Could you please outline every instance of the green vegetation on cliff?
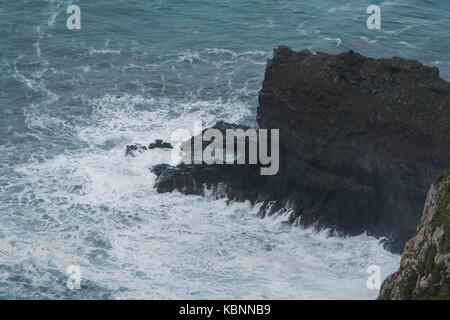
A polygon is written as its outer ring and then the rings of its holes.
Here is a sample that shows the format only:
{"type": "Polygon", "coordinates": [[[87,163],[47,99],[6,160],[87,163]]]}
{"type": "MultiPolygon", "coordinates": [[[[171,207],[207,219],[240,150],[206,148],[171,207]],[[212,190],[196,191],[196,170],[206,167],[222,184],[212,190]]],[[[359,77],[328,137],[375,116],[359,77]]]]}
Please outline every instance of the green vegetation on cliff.
{"type": "Polygon", "coordinates": [[[431,188],[425,206],[424,214],[416,236],[408,242],[402,255],[402,261],[399,271],[389,276],[382,285],[379,299],[435,299],[446,300],[450,299],[450,169],[439,174],[431,188]]]}

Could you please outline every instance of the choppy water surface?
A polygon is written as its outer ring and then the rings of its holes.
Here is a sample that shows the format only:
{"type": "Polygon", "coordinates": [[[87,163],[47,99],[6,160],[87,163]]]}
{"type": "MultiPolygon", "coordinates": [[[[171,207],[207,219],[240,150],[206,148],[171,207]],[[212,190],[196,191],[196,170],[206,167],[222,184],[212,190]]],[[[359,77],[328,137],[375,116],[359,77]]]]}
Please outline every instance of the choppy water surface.
{"type": "Polygon", "coordinates": [[[0,3],[0,220],[0,298],[297,298],[374,298],[378,292],[366,288],[366,268],[373,264],[380,265],[383,278],[398,267],[400,257],[384,251],[376,239],[366,236],[338,238],[286,225],[283,216],[260,219],[249,203],[234,203],[173,193],[157,194],[153,188],[155,176],[148,170],[152,165],[168,161],[170,153],[162,150],[147,152],[135,158],[124,157],[124,145],[134,142],[148,143],[157,138],[168,139],[175,128],[191,128],[196,118],[208,126],[220,120],[254,125],[257,96],[263,77],[266,60],[271,57],[272,49],[280,44],[317,51],[338,52],[350,49],[375,57],[395,55],[422,60],[423,64],[440,67],[442,77],[450,79],[449,28],[449,4],[445,1],[387,1],[382,4],[382,30],[370,31],[365,27],[367,1],[233,1],[78,1],[81,11],[81,31],[67,31],[65,10],[73,1],[4,1],[0,3]],[[79,265],[82,273],[82,290],[68,291],[66,269],[69,265],[79,265]]]}

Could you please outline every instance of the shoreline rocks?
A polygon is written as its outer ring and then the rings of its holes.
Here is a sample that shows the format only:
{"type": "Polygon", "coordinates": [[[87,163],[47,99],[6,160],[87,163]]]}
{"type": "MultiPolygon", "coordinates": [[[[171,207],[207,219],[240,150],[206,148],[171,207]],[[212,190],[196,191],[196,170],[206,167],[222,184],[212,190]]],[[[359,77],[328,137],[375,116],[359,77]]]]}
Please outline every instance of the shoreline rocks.
{"type": "Polygon", "coordinates": [[[296,52],[285,46],[280,46],[268,62],[264,81],[259,96],[257,119],[261,129],[280,129],[280,169],[277,175],[261,177],[257,165],[183,165],[154,171],[159,176],[155,186],[160,193],[176,190],[189,194],[203,194],[205,186],[216,189],[229,198],[240,201],[264,202],[264,207],[270,206],[272,213],[287,205],[292,209],[291,223],[297,219],[302,225],[331,228],[341,234],[356,235],[366,232],[370,235],[389,238],[389,249],[394,252],[402,252],[405,242],[415,234],[429,187],[437,173],[450,166],[450,84],[439,77],[439,69],[427,67],[416,61],[396,57],[389,59],[372,59],[350,51],[335,55],[320,53],[314,54],[306,50],[296,52]]]}

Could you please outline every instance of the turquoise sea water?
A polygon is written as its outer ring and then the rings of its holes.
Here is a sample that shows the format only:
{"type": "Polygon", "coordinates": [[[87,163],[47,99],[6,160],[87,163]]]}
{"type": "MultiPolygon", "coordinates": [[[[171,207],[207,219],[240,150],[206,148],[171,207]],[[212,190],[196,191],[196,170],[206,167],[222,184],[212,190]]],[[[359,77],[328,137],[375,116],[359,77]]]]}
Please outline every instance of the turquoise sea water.
{"type": "Polygon", "coordinates": [[[150,152],[135,158],[124,158],[124,145],[133,142],[147,143],[156,138],[169,139],[172,130],[182,127],[191,128],[194,120],[202,120],[205,126],[220,120],[254,125],[258,91],[261,86],[266,62],[275,46],[283,44],[299,49],[336,53],[350,49],[374,57],[400,56],[417,59],[426,65],[439,67],[442,77],[450,80],[450,2],[426,0],[360,1],[279,1],[257,0],[78,1],[0,0],[0,298],[356,298],[374,298],[378,292],[366,289],[366,266],[378,264],[384,277],[398,267],[399,257],[383,250],[377,240],[364,235],[348,238],[328,238],[323,234],[284,225],[283,216],[260,220],[248,203],[226,205],[225,201],[172,194],[156,194],[152,187],[155,178],[147,169],[154,164],[166,161],[170,155],[162,151],[150,152]],[[366,7],[377,3],[382,9],[382,30],[368,30],[366,7]],[[68,291],[66,268],[71,265],[81,266],[82,289],[68,291]],[[73,3],[81,8],[81,30],[68,30],[66,8],[73,3]]]}

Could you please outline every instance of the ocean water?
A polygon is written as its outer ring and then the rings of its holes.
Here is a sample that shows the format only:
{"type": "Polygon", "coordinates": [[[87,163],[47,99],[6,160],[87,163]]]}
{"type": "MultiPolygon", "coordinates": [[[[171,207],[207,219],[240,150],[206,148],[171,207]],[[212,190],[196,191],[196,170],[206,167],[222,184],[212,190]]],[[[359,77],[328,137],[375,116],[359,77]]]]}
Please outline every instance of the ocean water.
{"type": "Polygon", "coordinates": [[[157,194],[153,188],[155,177],[148,169],[155,164],[169,161],[170,152],[162,150],[149,151],[134,158],[124,156],[124,145],[135,142],[147,144],[157,138],[168,139],[176,128],[192,128],[194,120],[201,120],[206,127],[220,120],[255,125],[257,94],[263,80],[265,65],[274,48],[283,43],[294,48],[335,53],[351,49],[373,57],[399,56],[417,59],[426,65],[439,67],[442,77],[450,80],[450,2],[437,0],[343,1],[196,0],[112,1],[0,0],[0,298],[65,299],[143,299],[165,298],[284,299],[374,299],[378,292],[367,288],[367,266],[379,265],[382,279],[398,268],[400,257],[384,250],[378,240],[365,235],[341,238],[285,224],[287,211],[265,219],[255,216],[258,208],[246,203],[236,203],[210,197],[185,196],[178,193],[157,194]],[[366,9],[373,1],[382,7],[382,30],[368,30],[366,9]],[[68,30],[66,8],[73,3],[81,8],[81,30],[68,30]],[[77,265],[81,272],[81,289],[69,290],[67,267],[77,265]]]}

